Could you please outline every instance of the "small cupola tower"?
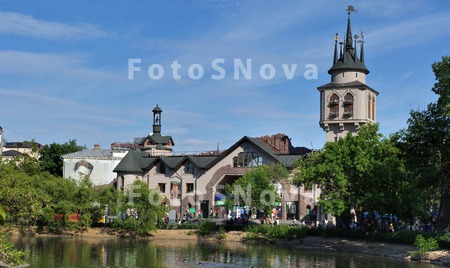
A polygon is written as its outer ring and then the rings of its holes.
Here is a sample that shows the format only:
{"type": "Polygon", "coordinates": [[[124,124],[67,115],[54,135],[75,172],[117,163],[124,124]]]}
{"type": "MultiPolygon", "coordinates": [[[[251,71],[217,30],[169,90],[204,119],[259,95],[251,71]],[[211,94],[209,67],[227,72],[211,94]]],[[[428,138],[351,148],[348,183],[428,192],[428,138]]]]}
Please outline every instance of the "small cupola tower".
{"type": "Polygon", "coordinates": [[[162,111],[160,107],[159,108],[158,103],[155,108],[152,110],[153,114],[153,133],[161,133],[161,115],[162,111]]]}
{"type": "Polygon", "coordinates": [[[172,148],[175,144],[171,136],[165,136],[161,134],[161,118],[162,110],[157,104],[156,107],[152,110],[153,114],[153,132],[146,137],[142,138],[138,143],[142,146],[141,150],[148,153],[152,156],[156,156],[160,155],[167,156],[172,155],[173,149],[172,148]]]}
{"type": "Polygon", "coordinates": [[[340,137],[344,137],[348,133],[356,133],[363,124],[376,122],[376,98],[378,92],[366,85],[366,76],[369,72],[365,65],[364,48],[364,32],[361,31],[360,36],[356,35],[352,36],[350,14],[356,11],[352,6],[348,6],[347,11],[348,15],[346,33],[344,38],[340,38],[337,32],[334,37],[334,51],[333,64],[328,72],[331,76],[331,82],[322,86],[318,87],[320,94],[320,125],[327,134],[326,142],[337,141],[340,137]],[[359,56],[357,49],[359,43],[360,52],[359,56]]]}

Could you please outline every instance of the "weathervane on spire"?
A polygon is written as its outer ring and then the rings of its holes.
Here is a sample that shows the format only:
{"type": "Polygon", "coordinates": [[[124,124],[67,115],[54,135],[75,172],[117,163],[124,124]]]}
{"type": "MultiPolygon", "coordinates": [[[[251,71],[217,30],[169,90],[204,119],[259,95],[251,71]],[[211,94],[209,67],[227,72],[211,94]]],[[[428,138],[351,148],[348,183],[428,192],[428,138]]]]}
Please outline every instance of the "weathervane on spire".
{"type": "Polygon", "coordinates": [[[352,12],[357,12],[357,8],[356,10],[352,5],[348,5],[348,8],[346,10],[348,13],[349,14],[352,12]]]}

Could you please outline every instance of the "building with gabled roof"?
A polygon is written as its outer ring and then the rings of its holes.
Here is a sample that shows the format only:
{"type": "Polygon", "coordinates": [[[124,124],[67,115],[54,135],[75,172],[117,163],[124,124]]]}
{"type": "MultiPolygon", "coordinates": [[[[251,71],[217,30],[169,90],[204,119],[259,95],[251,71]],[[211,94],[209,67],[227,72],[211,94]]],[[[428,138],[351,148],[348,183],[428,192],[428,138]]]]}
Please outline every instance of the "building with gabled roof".
{"type": "MultiPolygon", "coordinates": [[[[187,211],[195,211],[197,215],[201,212],[205,216],[212,211],[218,211],[219,217],[227,217],[228,209],[225,205],[223,198],[226,184],[231,184],[252,168],[271,163],[280,163],[288,169],[292,168],[296,160],[302,157],[311,150],[303,148],[304,154],[285,154],[263,139],[245,136],[220,154],[208,155],[171,155],[173,141],[170,136],[161,135],[161,110],[158,106],[153,110],[154,134],[147,137],[146,142],[152,140],[155,133],[166,138],[163,144],[152,143],[149,147],[143,146],[141,150],[130,150],[114,170],[118,175],[116,182],[118,190],[124,190],[136,180],[142,180],[152,189],[158,189],[163,197],[164,202],[176,210],[180,218],[187,211]],[[160,119],[156,129],[154,124],[158,121],[154,118],[160,119]]],[[[313,192],[300,188],[285,182],[275,182],[283,201],[277,205],[281,219],[294,218],[299,219],[301,215],[306,215],[307,211],[313,204],[313,192]]]]}
{"type": "Polygon", "coordinates": [[[118,175],[113,170],[129,151],[126,149],[101,149],[99,145],[94,145],[94,149],[84,149],[80,151],[63,155],[60,157],[63,161],[63,177],[73,179],[79,182],[86,176],[88,176],[94,185],[103,185],[111,183],[118,175]]]}

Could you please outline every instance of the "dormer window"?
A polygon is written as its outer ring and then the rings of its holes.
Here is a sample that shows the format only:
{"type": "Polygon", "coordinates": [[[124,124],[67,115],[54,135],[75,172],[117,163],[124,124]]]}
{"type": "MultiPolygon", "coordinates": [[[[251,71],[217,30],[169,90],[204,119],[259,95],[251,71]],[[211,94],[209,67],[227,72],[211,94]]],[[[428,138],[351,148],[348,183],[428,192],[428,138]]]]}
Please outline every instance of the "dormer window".
{"type": "Polygon", "coordinates": [[[157,165],[156,169],[156,173],[161,174],[165,174],[165,164],[162,162],[161,162],[157,165]]]}
{"type": "Polygon", "coordinates": [[[187,174],[194,174],[195,169],[194,165],[190,162],[187,162],[184,166],[184,173],[187,174]]]}

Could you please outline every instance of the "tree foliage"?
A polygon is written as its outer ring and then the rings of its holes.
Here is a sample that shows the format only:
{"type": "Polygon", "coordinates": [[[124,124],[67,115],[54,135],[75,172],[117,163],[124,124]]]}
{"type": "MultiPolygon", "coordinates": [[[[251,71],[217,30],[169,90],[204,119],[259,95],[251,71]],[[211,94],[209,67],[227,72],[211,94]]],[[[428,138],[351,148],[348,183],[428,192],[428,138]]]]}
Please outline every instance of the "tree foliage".
{"type": "Polygon", "coordinates": [[[53,143],[49,145],[45,145],[40,152],[41,155],[40,160],[40,165],[43,171],[46,171],[54,175],[59,176],[63,176],[63,162],[61,158],[62,155],[79,151],[85,148],[85,147],[77,145],[76,140],[70,140],[63,144],[53,143]]]}
{"type": "Polygon", "coordinates": [[[432,69],[434,73],[436,81],[432,90],[435,93],[439,95],[439,100],[438,98],[437,104],[443,108],[447,114],[450,114],[450,56],[444,56],[440,62],[436,62],[432,64],[432,69]]]}
{"type": "Polygon", "coordinates": [[[289,174],[285,168],[280,164],[273,164],[269,165],[267,164],[248,171],[240,178],[235,181],[233,185],[226,185],[225,191],[226,191],[228,198],[228,202],[235,205],[239,204],[242,205],[247,204],[258,210],[262,210],[267,211],[273,208],[275,203],[281,201],[280,197],[276,191],[276,188],[274,182],[280,181],[287,178],[289,174]]]}
{"type": "Polygon", "coordinates": [[[306,185],[317,184],[321,191],[319,202],[323,207],[325,211],[336,216],[342,216],[344,221],[349,220],[349,207],[355,207],[356,211],[360,213],[366,211],[371,212],[376,211],[381,214],[388,213],[406,217],[411,217],[413,213],[417,211],[420,194],[414,195],[409,194],[416,188],[416,182],[410,179],[404,165],[399,156],[401,152],[390,139],[383,138],[378,132],[378,125],[368,124],[360,128],[357,136],[349,134],[336,142],[326,143],[322,151],[311,154],[306,158],[300,161],[294,181],[297,185],[306,185]]]}
{"type": "Polygon", "coordinates": [[[431,194],[427,200],[434,200],[433,192],[437,193],[437,199],[439,199],[439,212],[437,226],[437,230],[444,230],[450,224],[450,98],[450,58],[447,56],[440,62],[433,63],[432,67],[437,81],[432,89],[439,97],[437,102],[429,104],[426,110],[420,111],[411,111],[407,124],[407,128],[401,131],[396,134],[396,141],[398,145],[405,153],[404,155],[409,169],[411,170],[416,178],[420,180],[420,187],[428,190],[431,194]]]}
{"type": "Polygon", "coordinates": [[[167,211],[168,211],[168,207],[161,203],[159,191],[150,189],[146,183],[137,179],[134,183],[128,186],[128,190],[122,196],[122,203],[121,210],[127,212],[127,219],[120,223],[119,226],[140,235],[146,235],[151,231],[156,230],[158,223],[164,218],[167,211]]]}
{"type": "Polygon", "coordinates": [[[105,205],[115,206],[116,202],[116,191],[113,186],[99,187],[94,187],[87,177],[79,185],[73,180],[55,176],[47,172],[29,172],[20,165],[13,164],[10,162],[0,162],[0,206],[2,206],[8,216],[7,221],[19,227],[25,227],[33,225],[56,225],[59,227],[87,227],[104,214],[105,205]],[[78,213],[82,215],[82,221],[75,223],[68,221],[71,214],[75,214],[78,213]],[[64,218],[55,222],[54,219],[55,214],[64,215],[64,218]]]}

